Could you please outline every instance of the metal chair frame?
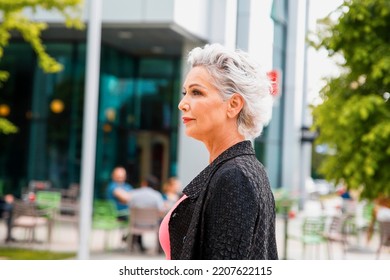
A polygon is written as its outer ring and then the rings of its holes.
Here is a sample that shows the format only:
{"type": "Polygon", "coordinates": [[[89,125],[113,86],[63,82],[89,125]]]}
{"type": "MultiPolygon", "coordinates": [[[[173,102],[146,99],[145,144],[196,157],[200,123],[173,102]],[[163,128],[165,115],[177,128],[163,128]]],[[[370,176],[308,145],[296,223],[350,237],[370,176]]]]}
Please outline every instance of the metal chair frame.
{"type": "Polygon", "coordinates": [[[132,251],[133,239],[133,235],[143,235],[146,233],[151,233],[155,235],[156,239],[156,244],[154,252],[157,255],[159,251],[159,236],[158,238],[160,224],[161,220],[161,211],[157,208],[144,208],[132,207],[130,210],[130,216],[129,231],[128,242],[129,250],[132,251]]]}
{"type": "Polygon", "coordinates": [[[26,231],[26,240],[29,242],[37,241],[35,239],[35,229],[40,226],[47,226],[47,240],[50,244],[51,240],[52,230],[53,222],[52,222],[50,210],[39,210],[35,204],[27,201],[15,200],[14,202],[12,218],[11,227],[14,228],[24,228],[26,231]]]}
{"type": "Polygon", "coordinates": [[[93,214],[92,225],[93,229],[103,230],[105,234],[104,241],[104,249],[109,249],[109,233],[114,230],[125,230],[128,226],[128,220],[119,220],[118,217],[119,213],[116,208],[115,204],[111,201],[107,200],[95,200],[93,204],[93,214]]]}
{"type": "Polygon", "coordinates": [[[319,247],[321,244],[325,244],[326,240],[323,235],[325,227],[325,217],[321,216],[319,217],[305,217],[302,226],[302,233],[301,240],[303,248],[302,249],[302,258],[305,259],[306,247],[306,245],[314,245],[317,249],[317,259],[319,256],[319,247]]]}
{"type": "Polygon", "coordinates": [[[378,221],[379,226],[379,230],[380,240],[376,255],[376,259],[378,259],[380,258],[380,254],[383,247],[390,247],[390,221],[378,221]]]}
{"type": "Polygon", "coordinates": [[[340,215],[332,216],[330,224],[328,228],[324,233],[324,237],[327,241],[327,245],[328,255],[329,259],[332,259],[332,244],[337,242],[341,244],[342,246],[343,258],[347,257],[346,256],[348,243],[348,235],[351,229],[350,228],[351,225],[349,221],[353,217],[348,214],[340,215]]]}

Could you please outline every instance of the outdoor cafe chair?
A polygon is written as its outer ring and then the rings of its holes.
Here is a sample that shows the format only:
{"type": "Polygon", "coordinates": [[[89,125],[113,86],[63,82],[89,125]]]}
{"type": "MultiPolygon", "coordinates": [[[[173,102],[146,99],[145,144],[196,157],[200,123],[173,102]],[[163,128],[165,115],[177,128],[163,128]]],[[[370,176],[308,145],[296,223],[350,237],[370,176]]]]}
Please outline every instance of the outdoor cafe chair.
{"type": "Polygon", "coordinates": [[[47,227],[47,240],[50,244],[51,241],[52,223],[50,219],[47,214],[47,210],[39,210],[34,202],[18,200],[15,200],[14,203],[12,221],[11,225],[12,229],[17,228],[24,228],[26,241],[31,242],[36,241],[35,236],[35,232],[36,228],[41,227],[47,227]]]}
{"type": "MultiPolygon", "coordinates": [[[[93,202],[93,212],[92,225],[93,229],[98,230],[104,230],[104,249],[109,249],[109,240],[111,231],[119,230],[121,231],[127,229],[128,225],[128,221],[125,219],[118,219],[118,215],[122,215],[117,210],[115,204],[109,200],[104,200],[98,199],[93,202]]],[[[128,213],[126,210],[126,216],[128,213]]]]}
{"type": "Polygon", "coordinates": [[[30,180],[28,184],[28,191],[32,191],[34,192],[40,190],[46,190],[51,189],[51,185],[52,186],[50,181],[40,180],[30,180]]]}
{"type": "Polygon", "coordinates": [[[325,217],[321,216],[312,216],[308,217],[305,217],[303,221],[302,228],[301,237],[300,237],[302,244],[302,256],[304,260],[306,252],[306,246],[310,245],[316,248],[317,254],[317,259],[319,256],[319,246],[326,243],[326,240],[324,236],[325,224],[325,217]]]}
{"type": "Polygon", "coordinates": [[[378,259],[380,258],[380,254],[383,247],[390,247],[390,221],[379,221],[379,233],[380,237],[379,246],[377,250],[376,257],[378,259]]]}
{"type": "Polygon", "coordinates": [[[344,215],[335,215],[330,218],[330,223],[328,227],[324,233],[324,237],[327,242],[327,247],[329,260],[333,258],[333,243],[340,243],[341,245],[343,256],[345,258],[347,250],[348,242],[347,236],[348,232],[347,228],[349,224],[348,221],[351,217],[350,215],[344,215]]]}
{"type": "Polygon", "coordinates": [[[79,196],[79,184],[75,183],[71,183],[67,189],[61,190],[61,195],[59,203],[58,201],[58,197],[56,197],[56,207],[58,209],[54,218],[55,222],[62,223],[70,223],[74,225],[77,231],[78,228],[79,220],[80,205],[79,196]]]}
{"type": "Polygon", "coordinates": [[[59,210],[61,202],[61,192],[57,191],[37,191],[36,194],[35,200],[38,207],[42,209],[49,209],[53,210],[53,214],[54,214],[59,210]]]}
{"type": "Polygon", "coordinates": [[[150,233],[154,235],[155,241],[155,248],[154,253],[158,255],[159,249],[159,239],[158,235],[161,219],[161,211],[157,208],[151,208],[131,207],[130,212],[129,235],[127,240],[128,242],[129,250],[132,251],[133,239],[133,235],[139,235],[143,236],[145,234],[150,233]]]}

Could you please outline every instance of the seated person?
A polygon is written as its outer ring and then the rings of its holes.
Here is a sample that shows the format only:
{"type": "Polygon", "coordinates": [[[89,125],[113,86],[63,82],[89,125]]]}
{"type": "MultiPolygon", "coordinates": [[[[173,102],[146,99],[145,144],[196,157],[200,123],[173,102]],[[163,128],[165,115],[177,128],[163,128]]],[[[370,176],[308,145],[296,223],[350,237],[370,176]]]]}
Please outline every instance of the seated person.
{"type": "Polygon", "coordinates": [[[10,194],[8,194],[3,197],[5,198],[0,198],[0,218],[2,218],[6,221],[7,231],[6,237],[5,241],[8,242],[15,241],[11,234],[12,226],[12,218],[13,208],[14,196],[10,194]]]}
{"type": "MultiPolygon", "coordinates": [[[[159,209],[163,214],[164,210],[164,201],[161,193],[157,190],[159,187],[159,181],[154,175],[150,175],[142,181],[140,188],[131,191],[131,197],[130,201],[131,207],[144,208],[155,208],[159,209]]],[[[133,242],[132,246],[138,244],[140,248],[141,252],[146,251],[142,243],[142,236],[138,235],[133,235],[133,242]]]]}
{"type": "Polygon", "coordinates": [[[179,180],[175,177],[170,177],[163,186],[163,189],[162,189],[165,207],[165,212],[168,212],[179,199],[180,197],[181,185],[179,180]]]}
{"type": "Polygon", "coordinates": [[[119,213],[125,213],[125,215],[121,214],[118,217],[118,219],[123,220],[128,220],[128,205],[130,198],[130,191],[134,189],[130,184],[126,183],[127,174],[125,168],[119,166],[114,168],[111,175],[112,179],[107,188],[106,193],[107,199],[114,201],[114,202],[119,213]]]}
{"type": "Polygon", "coordinates": [[[164,210],[164,203],[162,195],[157,189],[159,188],[159,181],[154,175],[149,175],[146,179],[142,180],[140,187],[131,191],[131,200],[130,198],[131,207],[148,208],[157,208],[160,210],[164,210]]]}

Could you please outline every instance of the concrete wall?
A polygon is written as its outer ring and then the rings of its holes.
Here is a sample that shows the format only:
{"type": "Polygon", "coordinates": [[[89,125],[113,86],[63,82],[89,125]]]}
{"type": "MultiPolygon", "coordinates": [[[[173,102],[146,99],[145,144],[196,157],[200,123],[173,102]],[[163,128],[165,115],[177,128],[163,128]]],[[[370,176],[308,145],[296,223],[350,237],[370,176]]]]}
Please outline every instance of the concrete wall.
{"type": "Polygon", "coordinates": [[[288,28],[286,66],[285,105],[284,109],[283,144],[282,173],[282,187],[297,194],[300,192],[302,187],[300,178],[302,158],[301,157],[301,133],[302,121],[303,87],[305,36],[305,0],[294,0],[289,2],[288,28]]]}
{"type": "MultiPolygon", "coordinates": [[[[123,22],[128,23],[157,22],[169,22],[173,21],[175,0],[103,0],[102,19],[103,22],[110,22],[119,23],[123,22]]],[[[43,10],[38,10],[34,17],[36,19],[51,22],[62,22],[60,15],[57,13],[47,12],[43,10]]],[[[85,21],[88,19],[90,2],[94,0],[84,0],[84,8],[82,17],[85,21]]],[[[31,13],[31,11],[26,11],[26,13],[31,13]]]]}

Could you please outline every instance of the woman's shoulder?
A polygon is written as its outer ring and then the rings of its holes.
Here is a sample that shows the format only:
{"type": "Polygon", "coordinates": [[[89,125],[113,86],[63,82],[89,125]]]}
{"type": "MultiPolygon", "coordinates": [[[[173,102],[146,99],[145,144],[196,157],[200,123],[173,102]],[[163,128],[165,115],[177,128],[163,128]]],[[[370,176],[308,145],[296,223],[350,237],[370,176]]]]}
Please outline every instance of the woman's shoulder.
{"type": "Polygon", "coordinates": [[[234,186],[257,185],[260,178],[259,166],[257,166],[256,162],[251,162],[248,160],[240,160],[236,159],[230,160],[221,165],[218,169],[213,176],[212,181],[213,182],[218,185],[227,186],[231,185],[232,187],[234,186]]]}
{"type": "Polygon", "coordinates": [[[236,174],[242,174],[246,176],[255,175],[260,175],[264,174],[265,176],[265,169],[263,165],[258,160],[254,155],[242,155],[228,160],[221,164],[219,168],[216,173],[228,173],[232,172],[236,174]]]}
{"type": "Polygon", "coordinates": [[[242,156],[229,160],[222,164],[219,168],[215,173],[211,181],[212,187],[218,188],[222,187],[226,189],[227,188],[232,190],[236,188],[243,190],[243,188],[252,193],[253,192],[257,193],[264,189],[269,189],[270,187],[269,179],[264,167],[255,157],[247,156],[242,156]]]}

